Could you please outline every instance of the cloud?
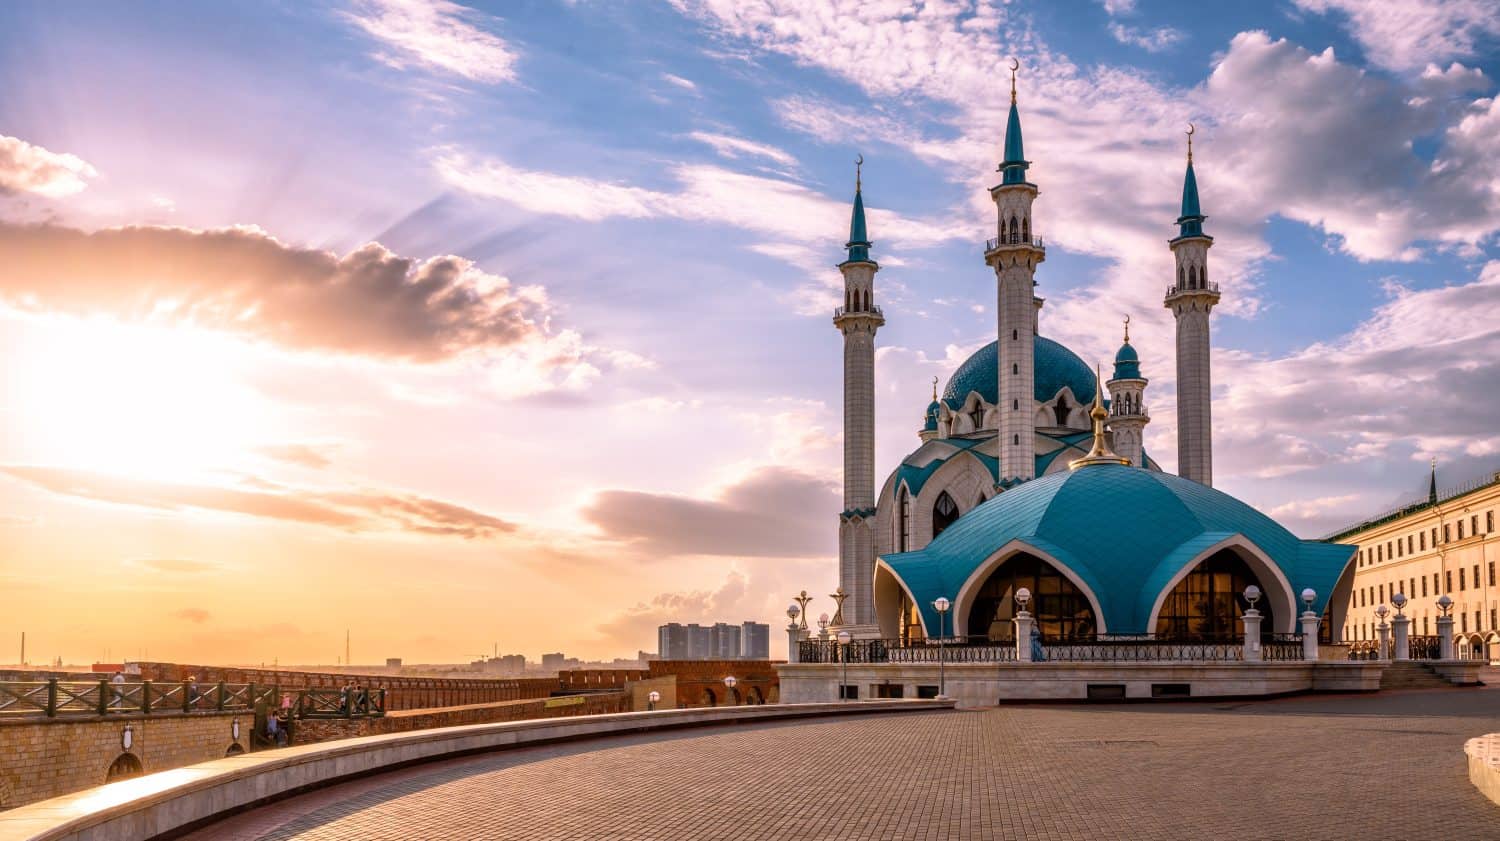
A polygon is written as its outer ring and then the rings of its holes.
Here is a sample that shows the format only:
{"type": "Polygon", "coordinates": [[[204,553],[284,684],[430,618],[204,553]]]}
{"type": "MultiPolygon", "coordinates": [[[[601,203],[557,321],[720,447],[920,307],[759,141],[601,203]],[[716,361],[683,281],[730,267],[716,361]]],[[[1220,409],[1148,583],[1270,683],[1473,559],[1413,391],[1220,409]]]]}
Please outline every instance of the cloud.
{"type": "Polygon", "coordinates": [[[1441,63],[1474,55],[1479,42],[1500,35],[1500,4],[1492,0],[1403,0],[1396,2],[1381,0],[1292,0],[1299,8],[1316,13],[1342,16],[1370,62],[1396,70],[1414,70],[1434,62],[1441,63]]]}
{"type": "Polygon", "coordinates": [[[840,509],[837,482],[784,467],[762,467],[708,499],[612,489],[599,493],[582,514],[607,539],[626,543],[644,555],[661,556],[702,555],[752,557],[809,557],[834,551],[833,515],[840,509]]]}
{"type": "Polygon", "coordinates": [[[745,604],[748,586],[747,576],[739,571],[731,571],[719,589],[694,591],[661,593],[647,602],[641,602],[616,614],[598,626],[599,631],[605,638],[617,643],[654,648],[656,644],[645,641],[655,640],[658,626],[669,622],[698,623],[715,623],[746,613],[745,604]]]}
{"type": "Polygon", "coordinates": [[[448,255],[419,262],[396,254],[374,242],[344,254],[288,245],[253,227],[198,230],[178,227],[136,226],[88,232],[50,224],[24,225],[0,222],[0,297],[18,308],[81,315],[103,312],[127,319],[192,324],[238,333],[297,350],[325,351],[422,362],[438,361],[469,350],[526,351],[552,357],[561,337],[548,331],[549,303],[541,287],[513,285],[508,278],[486,273],[464,258],[448,255]]]}
{"type": "Polygon", "coordinates": [[[1111,36],[1120,43],[1135,46],[1154,53],[1164,51],[1182,40],[1184,35],[1181,31],[1168,26],[1151,29],[1143,29],[1128,27],[1117,22],[1111,22],[1108,27],[1111,36]]]}
{"type": "Polygon", "coordinates": [[[797,161],[792,155],[777,147],[733,136],[699,131],[690,133],[689,138],[710,146],[720,155],[727,158],[735,159],[745,156],[764,158],[785,167],[796,167],[797,161]]]}
{"type": "Polygon", "coordinates": [[[669,73],[662,72],[661,78],[665,81],[673,85],[689,91],[697,91],[698,85],[691,80],[669,73]]]}
{"type": "Polygon", "coordinates": [[[258,448],[258,452],[272,459],[283,462],[313,469],[321,469],[331,466],[332,462],[326,453],[331,448],[305,444],[290,443],[292,444],[269,445],[258,448]]]}
{"type": "Polygon", "coordinates": [[[205,609],[193,607],[189,607],[175,611],[170,615],[175,618],[196,624],[202,624],[208,620],[211,614],[205,609]]]}
{"type": "Polygon", "coordinates": [[[356,0],[354,10],[342,14],[389,50],[375,54],[380,61],[399,69],[413,63],[447,72],[478,82],[495,83],[510,81],[515,78],[516,53],[507,42],[476,25],[480,16],[469,8],[444,0],[356,0]]]}
{"type": "Polygon", "coordinates": [[[60,495],[114,504],[172,511],[198,509],[334,528],[352,532],[397,531],[485,540],[516,531],[517,527],[510,522],[454,504],[415,495],[363,490],[334,492],[291,488],[252,477],[241,488],[137,479],[80,470],[44,466],[0,465],[0,472],[60,495]]]}
{"type": "Polygon", "coordinates": [[[97,177],[97,171],[85,161],[71,154],[52,152],[14,137],[0,135],[0,195],[11,193],[32,193],[50,198],[60,198],[75,194],[85,189],[89,178],[97,177]]]}

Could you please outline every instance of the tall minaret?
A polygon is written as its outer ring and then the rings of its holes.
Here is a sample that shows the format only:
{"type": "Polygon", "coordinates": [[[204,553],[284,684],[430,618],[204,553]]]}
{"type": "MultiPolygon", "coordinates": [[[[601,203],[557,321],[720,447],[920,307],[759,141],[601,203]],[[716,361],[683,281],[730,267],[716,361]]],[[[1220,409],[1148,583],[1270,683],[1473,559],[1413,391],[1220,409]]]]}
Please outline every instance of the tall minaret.
{"type": "Polygon", "coordinates": [[[1217,283],[1208,280],[1207,253],[1214,240],[1201,230],[1205,216],[1201,213],[1192,159],[1191,137],[1194,131],[1191,125],[1188,134],[1188,154],[1180,217],[1176,221],[1180,228],[1179,236],[1169,241],[1176,262],[1176,281],[1167,291],[1164,304],[1176,317],[1176,372],[1179,475],[1212,486],[1210,342],[1209,317],[1212,308],[1221,299],[1217,283]]]}
{"type": "Polygon", "coordinates": [[[1138,354],[1130,343],[1128,330],[1129,322],[1128,316],[1125,320],[1124,342],[1115,357],[1113,375],[1107,383],[1110,392],[1109,423],[1113,438],[1113,451],[1133,465],[1143,467],[1143,428],[1150,420],[1144,404],[1144,390],[1149,381],[1141,375],[1138,354]]]}
{"type": "Polygon", "coordinates": [[[880,309],[873,302],[873,278],[879,267],[870,257],[860,178],[861,155],[857,162],[856,186],[846,260],[838,266],[845,280],[845,305],[836,310],[832,321],[844,336],[844,510],[840,515],[840,586],[848,597],[842,611],[846,626],[874,626],[873,582],[875,554],[874,533],[875,504],[874,484],[874,339],[877,329],[885,323],[880,309]]]}
{"type": "Polygon", "coordinates": [[[994,269],[997,279],[998,357],[998,427],[999,473],[996,487],[1006,487],[1035,476],[1034,366],[1035,268],[1045,257],[1041,239],[1033,236],[1032,204],[1039,192],[1037,186],[1025,180],[1029,162],[1024,159],[1021,127],[1016,103],[1015,72],[1020,66],[1013,59],[1010,109],[1004,147],[1004,160],[997,169],[1003,174],[1001,183],[989,191],[997,207],[998,237],[986,243],[985,262],[994,269]]]}

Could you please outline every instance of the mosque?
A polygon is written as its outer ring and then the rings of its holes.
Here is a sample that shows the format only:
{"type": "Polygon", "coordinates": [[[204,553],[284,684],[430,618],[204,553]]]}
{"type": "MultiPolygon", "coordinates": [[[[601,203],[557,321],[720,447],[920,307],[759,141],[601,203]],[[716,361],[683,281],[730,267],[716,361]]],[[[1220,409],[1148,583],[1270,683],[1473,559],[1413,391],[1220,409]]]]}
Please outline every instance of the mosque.
{"type": "Polygon", "coordinates": [[[875,295],[876,262],[857,180],[846,260],[840,264],[846,294],[832,321],[844,337],[844,509],[839,516],[841,606],[833,625],[857,638],[914,644],[933,638],[1003,641],[1013,639],[1017,591],[1029,590],[1033,618],[1044,640],[1083,640],[1142,634],[1160,640],[1242,640],[1246,608],[1259,607],[1262,634],[1295,633],[1309,612],[1319,615],[1324,642],[1335,642],[1351,600],[1353,546],[1303,540],[1252,507],[1212,487],[1210,314],[1222,294],[1209,274],[1208,253],[1214,241],[1205,231],[1192,159],[1191,132],[1177,233],[1167,244],[1176,261],[1163,303],[1175,315],[1178,475],[1165,474],[1145,450],[1148,374],[1126,332],[1107,380],[1069,348],[1041,333],[1037,271],[1047,252],[1032,212],[1039,187],[1029,179],[1013,76],[1000,183],[988,190],[997,210],[996,236],[985,243],[984,260],[997,277],[997,337],[961,364],[920,416],[919,444],[876,489],[874,470],[874,339],[885,318],[875,295]],[[1247,603],[1244,593],[1254,584],[1265,597],[1259,605],[1247,603]],[[952,609],[939,615],[939,599],[952,609]]]}

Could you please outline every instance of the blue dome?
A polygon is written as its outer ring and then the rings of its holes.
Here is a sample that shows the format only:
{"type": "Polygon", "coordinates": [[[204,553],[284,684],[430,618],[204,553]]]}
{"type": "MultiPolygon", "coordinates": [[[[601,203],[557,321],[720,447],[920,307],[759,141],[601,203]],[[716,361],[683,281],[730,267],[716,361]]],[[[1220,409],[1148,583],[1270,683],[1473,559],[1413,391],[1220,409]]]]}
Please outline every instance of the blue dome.
{"type": "MultiPolygon", "coordinates": [[[[1072,390],[1075,400],[1089,402],[1095,393],[1095,373],[1081,358],[1059,343],[1041,336],[1034,336],[1034,398],[1039,402],[1051,401],[1065,384],[1072,390]]],[[[962,363],[949,380],[943,393],[943,400],[952,408],[958,409],[971,391],[977,391],[986,402],[994,405],[998,400],[998,341],[986,344],[962,363]]]]}
{"type": "MultiPolygon", "coordinates": [[[[1291,590],[1293,605],[1302,588],[1312,587],[1318,595],[1313,609],[1320,613],[1357,547],[1301,540],[1266,515],[1220,491],[1174,475],[1123,465],[1095,465],[1034,479],[1002,493],[963,516],[923,550],[882,556],[881,560],[907,587],[933,630],[939,619],[929,605],[941,595],[955,600],[972,574],[1013,540],[1059,561],[1097,597],[1104,627],[1109,633],[1138,633],[1155,631],[1147,626],[1156,600],[1181,570],[1206,551],[1229,540],[1246,540],[1273,562],[1291,590]]],[[[1264,588],[1279,586],[1261,576],[1264,588]]]]}
{"type": "Polygon", "coordinates": [[[1141,378],[1138,355],[1135,349],[1126,341],[1117,352],[1114,362],[1114,379],[1137,379],[1141,378]]]}
{"type": "Polygon", "coordinates": [[[940,403],[935,400],[928,407],[924,414],[924,424],[923,431],[936,431],[938,428],[938,424],[940,412],[940,403]]]}

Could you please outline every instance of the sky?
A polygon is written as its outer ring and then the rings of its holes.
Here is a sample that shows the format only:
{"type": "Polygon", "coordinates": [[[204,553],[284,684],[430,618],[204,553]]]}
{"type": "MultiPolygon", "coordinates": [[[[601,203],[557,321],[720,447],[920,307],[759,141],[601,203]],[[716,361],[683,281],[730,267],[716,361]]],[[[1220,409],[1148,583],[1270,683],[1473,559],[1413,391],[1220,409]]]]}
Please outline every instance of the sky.
{"type": "Polygon", "coordinates": [[[1037,273],[1042,331],[1094,362],[1112,359],[1126,315],[1148,379],[1146,450],[1175,470],[1173,331],[1164,307],[1189,125],[1221,302],[1213,319],[1215,485],[1313,538],[1424,491],[1430,458],[1450,485],[1500,467],[1500,0],[1282,0],[1252,4],[1095,0],[1037,3],[984,0],[668,0],[654,3],[338,0],[249,4],[20,2],[0,4],[0,662],[25,630],[30,660],[334,663],[350,633],[354,661],[461,662],[493,651],[609,658],[655,649],[655,625],[667,621],[772,622],[773,654],[784,653],[784,606],[803,588],[831,613],[841,475],[841,339],[831,324],[858,154],[886,324],[877,337],[877,474],[881,479],[914,447],[931,386],[994,335],[994,276],[983,264],[1013,60],[1046,260],[1037,273]]]}

